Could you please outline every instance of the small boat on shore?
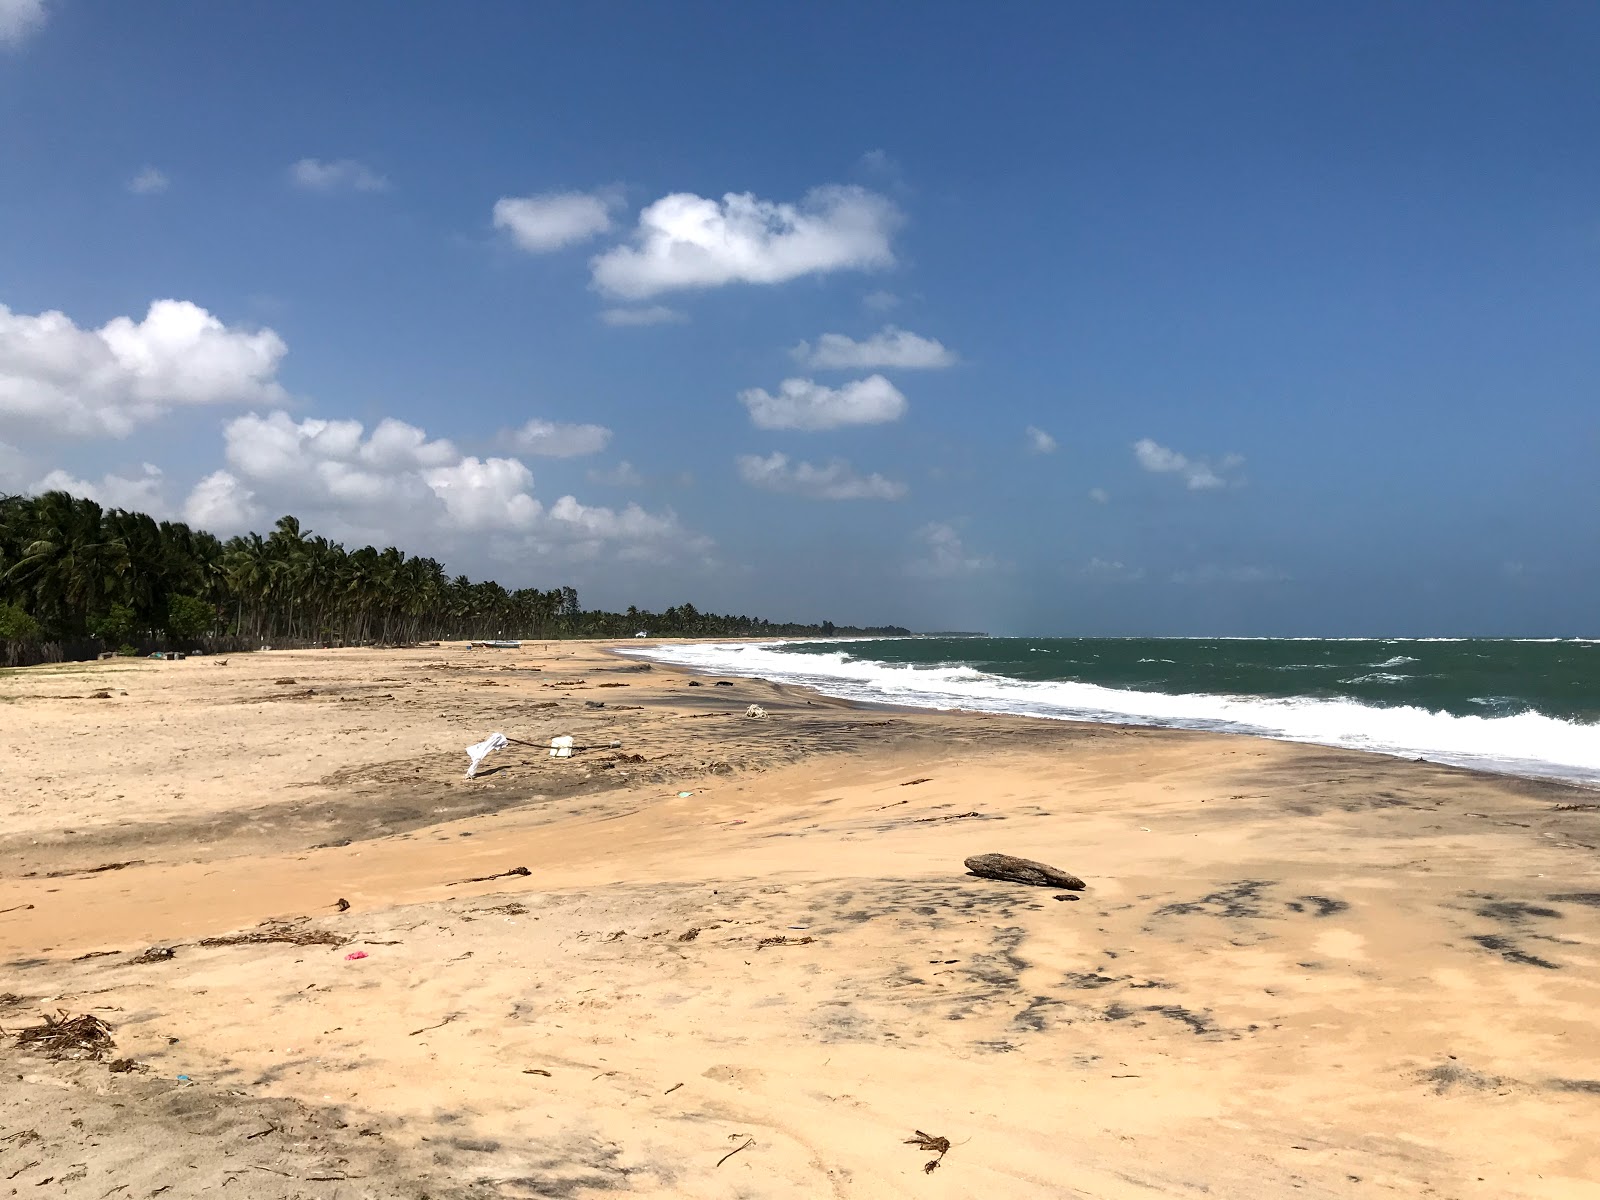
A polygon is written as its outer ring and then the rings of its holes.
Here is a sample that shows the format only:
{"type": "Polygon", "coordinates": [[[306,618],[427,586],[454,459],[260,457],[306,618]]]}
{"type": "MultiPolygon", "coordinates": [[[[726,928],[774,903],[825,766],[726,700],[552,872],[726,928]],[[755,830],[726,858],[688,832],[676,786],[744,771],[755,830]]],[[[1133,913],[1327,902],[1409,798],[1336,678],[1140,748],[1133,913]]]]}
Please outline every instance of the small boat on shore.
{"type": "Polygon", "coordinates": [[[521,648],[522,644],[521,640],[485,640],[469,642],[469,649],[515,650],[521,648]]]}

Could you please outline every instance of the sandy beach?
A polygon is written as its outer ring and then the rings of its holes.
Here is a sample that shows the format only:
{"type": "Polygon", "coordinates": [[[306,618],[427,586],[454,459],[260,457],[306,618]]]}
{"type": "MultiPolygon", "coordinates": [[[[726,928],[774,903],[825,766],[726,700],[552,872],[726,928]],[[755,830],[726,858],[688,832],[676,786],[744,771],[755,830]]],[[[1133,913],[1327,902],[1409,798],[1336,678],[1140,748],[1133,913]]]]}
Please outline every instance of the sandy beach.
{"type": "Polygon", "coordinates": [[[1600,1197],[1600,794],[1349,751],[1235,737],[974,715],[869,711],[753,680],[721,681],[630,663],[596,642],[496,652],[438,648],[272,652],[171,662],[124,660],[0,672],[0,1179],[0,1195],[92,1197],[649,1197],[1600,1197]],[[55,1012],[99,1017],[115,1043],[102,1060],[51,1060],[8,1036],[55,1012]],[[962,860],[985,851],[1024,855],[1081,875],[1088,888],[1071,894],[972,877],[962,860]],[[469,781],[464,747],[496,730],[519,739],[469,781]],[[556,761],[535,747],[562,733],[593,749],[556,761]],[[920,1131],[950,1143],[944,1154],[908,1143],[920,1131]]]}

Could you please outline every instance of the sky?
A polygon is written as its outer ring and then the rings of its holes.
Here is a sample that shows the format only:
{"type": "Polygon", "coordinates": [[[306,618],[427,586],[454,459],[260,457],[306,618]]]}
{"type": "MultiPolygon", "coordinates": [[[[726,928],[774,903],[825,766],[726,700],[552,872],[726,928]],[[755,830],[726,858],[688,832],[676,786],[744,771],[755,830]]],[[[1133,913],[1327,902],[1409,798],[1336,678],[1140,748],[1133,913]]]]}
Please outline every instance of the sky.
{"type": "Polygon", "coordinates": [[[437,556],[451,570],[516,586],[576,586],[586,607],[695,605],[780,619],[1057,635],[1595,635],[1600,629],[1600,9],[1586,4],[815,3],[339,3],[0,0],[0,491],[65,490],[233,535],[294,512],[315,533],[437,556]]]}

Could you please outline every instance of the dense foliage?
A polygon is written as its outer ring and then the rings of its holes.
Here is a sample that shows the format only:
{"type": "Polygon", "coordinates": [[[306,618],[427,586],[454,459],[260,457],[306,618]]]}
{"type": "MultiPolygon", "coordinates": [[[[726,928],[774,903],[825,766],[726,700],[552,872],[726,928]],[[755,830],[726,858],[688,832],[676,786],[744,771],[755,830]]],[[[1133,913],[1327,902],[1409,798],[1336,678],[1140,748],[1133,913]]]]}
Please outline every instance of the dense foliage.
{"type": "Polygon", "coordinates": [[[701,613],[688,603],[659,613],[583,611],[572,587],[507,589],[495,582],[449,576],[437,560],[367,546],[352,550],[304,530],[294,516],[282,517],[268,536],[252,533],[223,542],[211,534],[57,492],[32,497],[0,496],[0,639],[98,637],[114,645],[161,633],[183,641],[222,633],[263,640],[351,643],[493,638],[620,637],[643,631],[659,636],[904,634],[904,629],[775,624],[762,619],[701,613]]]}

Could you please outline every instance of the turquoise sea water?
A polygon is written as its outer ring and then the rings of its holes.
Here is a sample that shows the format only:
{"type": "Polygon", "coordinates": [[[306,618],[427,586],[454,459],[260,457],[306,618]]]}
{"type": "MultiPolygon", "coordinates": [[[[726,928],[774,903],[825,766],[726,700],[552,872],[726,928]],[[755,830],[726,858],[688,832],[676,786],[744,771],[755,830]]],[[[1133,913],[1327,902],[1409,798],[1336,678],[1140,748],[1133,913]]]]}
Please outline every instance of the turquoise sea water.
{"type": "Polygon", "coordinates": [[[871,641],[712,644],[658,647],[632,653],[709,672],[770,678],[853,699],[935,708],[1017,713],[1057,718],[1218,730],[1378,751],[1503,771],[1600,784],[1600,642],[1582,640],[1398,639],[1385,640],[912,638],[871,641]]]}

